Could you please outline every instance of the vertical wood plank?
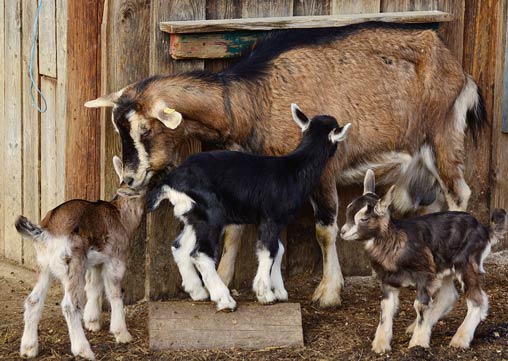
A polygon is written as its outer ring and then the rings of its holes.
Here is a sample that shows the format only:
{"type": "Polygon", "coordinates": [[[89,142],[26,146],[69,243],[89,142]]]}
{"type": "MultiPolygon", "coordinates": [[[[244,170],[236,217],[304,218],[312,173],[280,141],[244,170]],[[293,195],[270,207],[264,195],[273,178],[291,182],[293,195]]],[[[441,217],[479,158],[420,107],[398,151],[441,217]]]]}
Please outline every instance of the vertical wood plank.
{"type": "Polygon", "coordinates": [[[462,63],[463,52],[464,30],[464,22],[465,0],[439,0],[436,8],[433,9],[449,12],[454,15],[454,20],[450,22],[446,22],[439,25],[439,33],[444,42],[458,60],[462,63]]]}
{"type": "MultiPolygon", "coordinates": [[[[22,1],[22,27],[23,31],[22,42],[22,79],[23,133],[23,215],[27,217],[34,222],[38,222],[40,218],[39,199],[40,195],[39,160],[39,113],[33,104],[30,94],[30,85],[29,66],[32,43],[32,31],[37,5],[37,1],[22,1]]],[[[36,263],[35,252],[31,240],[23,239],[23,260],[24,264],[30,267],[34,267],[36,263]]],[[[37,62],[38,56],[36,48],[33,67],[35,80],[40,88],[37,62]]]]}
{"type": "Polygon", "coordinates": [[[315,15],[326,15],[330,14],[330,0],[294,0],[294,16],[315,15]]]}
{"type": "Polygon", "coordinates": [[[41,114],[41,214],[42,218],[51,209],[58,205],[58,186],[56,177],[58,158],[57,150],[55,146],[56,140],[57,124],[55,116],[56,102],[56,95],[57,81],[51,77],[41,76],[41,89],[46,98],[48,108],[47,112],[41,114]]]}
{"type": "Polygon", "coordinates": [[[66,96],[67,92],[66,81],[67,77],[66,68],[67,40],[67,0],[56,0],[56,18],[57,66],[57,81],[55,113],[56,127],[56,141],[55,145],[57,153],[56,176],[57,182],[57,203],[60,204],[65,200],[66,164],[66,129],[67,125],[66,110],[66,96]]]}
{"type": "MultiPolygon", "coordinates": [[[[148,245],[147,268],[148,275],[147,288],[147,296],[153,300],[175,296],[181,283],[180,276],[171,254],[171,244],[176,237],[180,228],[180,224],[173,216],[172,209],[167,205],[162,206],[147,217],[147,241],[148,245]]],[[[194,0],[187,1],[167,0],[152,0],[151,6],[149,71],[151,74],[184,71],[195,69],[203,69],[204,65],[203,60],[197,60],[175,61],[171,59],[168,51],[169,43],[169,35],[159,31],[159,21],[164,20],[176,20],[205,19],[206,10],[204,1],[194,0]]],[[[186,146],[187,150],[185,154],[200,150],[200,144],[196,142],[189,142],[186,146]]]]}
{"type": "Polygon", "coordinates": [[[242,8],[242,18],[268,17],[285,16],[293,16],[293,0],[269,0],[265,1],[249,0],[244,0],[242,8]]]}
{"type": "Polygon", "coordinates": [[[66,185],[65,190],[66,198],[81,198],[94,200],[98,198],[100,193],[100,119],[97,110],[85,108],[84,103],[88,100],[98,98],[100,87],[100,24],[102,20],[102,12],[103,0],[86,1],[67,1],[67,43],[66,68],[67,76],[66,113],[68,121],[66,128],[66,185]]]}
{"type": "MultiPolygon", "coordinates": [[[[42,0],[44,1],[41,9],[39,21],[39,60],[40,74],[56,78],[57,76],[57,50],[56,43],[56,15],[55,0],[42,0]]],[[[33,3],[33,1],[24,1],[28,3],[33,3]]],[[[31,32],[27,31],[25,37],[31,32]]],[[[29,26],[27,30],[32,29],[29,26]]]]}
{"type": "MultiPolygon", "coordinates": [[[[148,76],[149,61],[140,62],[139,59],[148,59],[149,49],[149,31],[145,26],[150,20],[150,9],[145,0],[107,0],[105,3],[101,39],[103,72],[102,77],[103,84],[101,94],[106,94],[116,91],[129,84],[148,76]]],[[[146,224],[143,220],[130,245],[127,260],[127,270],[123,281],[124,295],[124,301],[128,304],[143,298],[145,294],[146,230],[146,224]]],[[[120,137],[114,132],[111,120],[111,109],[102,109],[101,114],[101,184],[102,182],[101,199],[111,199],[116,192],[118,185],[118,178],[112,165],[112,157],[116,155],[121,156],[120,137]]]]}
{"type": "MultiPolygon", "coordinates": [[[[4,64],[5,66],[5,25],[4,6],[5,0],[1,0],[0,3],[0,118],[0,164],[4,164],[4,156],[5,150],[4,135],[6,131],[5,111],[4,94],[5,72],[4,64]]],[[[5,248],[4,226],[5,194],[5,190],[0,193],[0,256],[4,256],[5,248]]],[[[0,189],[4,190],[5,188],[4,177],[0,177],[0,189]]]]}
{"type": "Polygon", "coordinates": [[[380,0],[331,0],[330,5],[330,14],[334,15],[343,14],[355,14],[374,13],[378,13],[380,10],[380,0]]]}
{"type": "MultiPolygon", "coordinates": [[[[503,117],[507,117],[508,101],[508,7],[507,2],[499,2],[497,10],[499,15],[499,19],[496,33],[497,37],[496,50],[496,70],[494,86],[494,102],[495,106],[493,116],[492,128],[493,132],[492,159],[492,176],[491,189],[492,193],[491,204],[491,210],[495,208],[501,208],[508,209],[508,181],[507,177],[508,171],[508,134],[502,133],[502,125],[503,117]]],[[[505,239],[497,248],[505,248],[508,244],[508,240],[505,239]]]]}
{"type": "Polygon", "coordinates": [[[5,92],[5,108],[4,119],[5,123],[4,142],[4,167],[8,170],[4,179],[4,220],[5,256],[18,262],[22,263],[22,240],[14,227],[14,223],[17,216],[22,213],[22,101],[21,58],[22,54],[21,43],[21,26],[22,22],[21,7],[21,0],[11,0],[5,2],[5,83],[10,91],[5,92]]]}
{"type": "MultiPolygon", "coordinates": [[[[469,2],[465,9],[464,29],[463,64],[465,71],[473,76],[482,92],[489,121],[492,125],[492,117],[494,110],[494,89],[496,54],[496,34],[498,30],[499,15],[497,5],[498,1],[492,0],[469,2]]],[[[488,223],[490,196],[490,171],[492,127],[485,127],[484,132],[480,138],[476,148],[470,136],[466,138],[466,152],[465,173],[466,181],[472,189],[472,195],[467,209],[481,220],[488,223]]]]}
{"type": "Polygon", "coordinates": [[[381,0],[381,12],[398,12],[407,11],[430,10],[437,9],[439,0],[381,0]]]}

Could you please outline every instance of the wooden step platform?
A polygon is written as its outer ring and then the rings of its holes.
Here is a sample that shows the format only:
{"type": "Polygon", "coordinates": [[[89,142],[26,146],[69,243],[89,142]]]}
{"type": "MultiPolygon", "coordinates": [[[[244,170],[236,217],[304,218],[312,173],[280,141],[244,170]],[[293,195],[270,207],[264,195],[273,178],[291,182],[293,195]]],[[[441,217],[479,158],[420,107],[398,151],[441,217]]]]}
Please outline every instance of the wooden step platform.
{"type": "Polygon", "coordinates": [[[222,312],[216,312],[214,303],[208,302],[175,301],[173,302],[149,302],[149,346],[151,350],[162,350],[166,349],[181,350],[241,348],[242,349],[261,349],[269,347],[285,347],[292,346],[303,347],[303,335],[300,303],[282,303],[271,305],[261,305],[257,303],[239,303],[236,311],[228,313],[222,312]]]}

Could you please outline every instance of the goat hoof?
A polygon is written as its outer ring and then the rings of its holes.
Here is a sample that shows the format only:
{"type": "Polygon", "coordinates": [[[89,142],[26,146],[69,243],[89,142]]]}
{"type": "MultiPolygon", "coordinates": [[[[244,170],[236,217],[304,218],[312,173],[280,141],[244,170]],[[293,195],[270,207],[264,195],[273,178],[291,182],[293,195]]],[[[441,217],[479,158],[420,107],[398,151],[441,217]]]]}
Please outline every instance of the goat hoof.
{"type": "Polygon", "coordinates": [[[95,332],[99,331],[101,327],[100,321],[98,320],[93,320],[91,321],[85,321],[85,328],[90,331],[95,332]]]}
{"type": "Polygon", "coordinates": [[[287,301],[288,299],[288,294],[286,290],[284,289],[275,289],[274,292],[275,296],[278,301],[287,301]]]}
{"type": "Polygon", "coordinates": [[[84,347],[78,352],[74,352],[73,350],[73,355],[75,356],[79,356],[85,359],[90,360],[95,360],[95,356],[91,349],[89,345],[87,346],[89,347],[84,347]]]}
{"type": "Polygon", "coordinates": [[[341,300],[340,295],[341,291],[340,282],[333,287],[320,283],[318,287],[315,291],[312,298],[312,303],[317,305],[321,308],[326,308],[340,306],[341,304],[341,300]]]}
{"type": "Polygon", "coordinates": [[[235,301],[232,297],[228,296],[226,300],[222,300],[218,302],[217,303],[217,311],[228,312],[232,312],[236,310],[236,306],[237,306],[235,301]]]}
{"type": "Polygon", "coordinates": [[[275,303],[277,299],[275,293],[270,290],[269,292],[267,291],[260,295],[260,294],[257,295],[257,299],[259,303],[267,305],[267,304],[271,304],[275,303]]]}
{"type": "Polygon", "coordinates": [[[450,346],[456,348],[460,348],[465,349],[469,348],[470,341],[467,338],[455,335],[452,339],[450,343],[450,346]]]}
{"type": "Polygon", "coordinates": [[[20,349],[20,356],[23,357],[27,357],[29,358],[36,357],[38,353],[38,345],[37,343],[33,345],[22,345],[20,349]]]}
{"type": "Polygon", "coordinates": [[[372,344],[372,351],[378,354],[382,354],[391,351],[391,347],[390,345],[385,343],[386,342],[377,342],[375,339],[372,344]]]}
{"type": "Polygon", "coordinates": [[[130,333],[127,331],[123,331],[125,332],[120,332],[115,334],[115,337],[116,343],[128,343],[132,341],[132,337],[130,333]]]}
{"type": "Polygon", "coordinates": [[[429,348],[430,346],[428,341],[421,342],[419,341],[415,341],[411,340],[408,347],[410,348],[419,347],[425,348],[429,348]]]}
{"type": "Polygon", "coordinates": [[[206,289],[202,287],[201,289],[190,292],[191,299],[194,301],[203,301],[208,299],[209,298],[209,294],[207,290],[206,289]]]}

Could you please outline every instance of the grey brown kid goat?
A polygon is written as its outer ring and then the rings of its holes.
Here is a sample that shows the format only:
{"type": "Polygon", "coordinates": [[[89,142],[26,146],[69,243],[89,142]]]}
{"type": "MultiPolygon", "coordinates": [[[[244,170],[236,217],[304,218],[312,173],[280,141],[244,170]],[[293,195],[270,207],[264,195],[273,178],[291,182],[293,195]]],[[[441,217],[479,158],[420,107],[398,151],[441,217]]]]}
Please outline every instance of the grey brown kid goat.
{"type": "MultiPolygon", "coordinates": [[[[132,338],[126,327],[122,295],[121,284],[125,269],[125,260],[130,240],[138,227],[144,212],[145,196],[130,198],[119,194],[110,202],[100,201],[70,200],[49,211],[39,225],[34,224],[21,215],[17,220],[15,226],[19,233],[32,240],[37,254],[39,273],[37,282],[24,304],[24,330],[21,342],[20,352],[21,356],[34,357],[38,354],[38,326],[44,306],[45,298],[53,277],[58,279],[63,285],[64,295],[61,305],[63,314],[67,323],[73,355],[93,360],[94,356],[84,332],[82,324],[82,315],[87,329],[91,331],[98,331],[100,327],[101,297],[104,288],[111,306],[111,318],[110,331],[115,337],[117,343],[129,343],[132,338]],[[87,301],[84,306],[85,292],[87,301]]],[[[122,162],[116,155],[113,159],[115,169],[121,178],[122,162]]]]}
{"type": "Polygon", "coordinates": [[[468,311],[464,321],[451,340],[451,346],[463,348],[468,348],[473,338],[476,327],[486,317],[488,309],[488,299],[480,284],[483,272],[483,261],[490,251],[491,245],[504,236],[506,224],[506,212],[502,209],[494,210],[490,228],[483,225],[467,212],[442,212],[406,219],[396,219],[391,217],[389,208],[393,200],[394,186],[381,199],[375,192],[374,172],[368,170],[364,180],[364,194],[348,205],[346,213],[347,220],[341,231],[341,237],[346,240],[366,241],[365,247],[371,259],[373,269],[379,278],[383,295],[380,320],[372,346],[373,351],[380,353],[389,351],[392,334],[392,321],[398,307],[399,288],[411,285],[416,286],[416,298],[414,305],[417,316],[415,321],[407,330],[413,334],[408,347],[429,347],[432,326],[451,310],[458,297],[454,284],[454,279],[458,280],[462,286],[466,299],[468,311]]]}

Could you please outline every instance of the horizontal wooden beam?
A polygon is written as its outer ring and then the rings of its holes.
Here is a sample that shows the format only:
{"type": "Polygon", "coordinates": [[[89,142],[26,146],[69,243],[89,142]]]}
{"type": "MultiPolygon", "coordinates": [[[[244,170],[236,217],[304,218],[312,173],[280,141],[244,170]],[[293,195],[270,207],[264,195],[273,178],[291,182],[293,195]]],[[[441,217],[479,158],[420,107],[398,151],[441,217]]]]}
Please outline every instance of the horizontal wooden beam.
{"type": "Polygon", "coordinates": [[[175,34],[222,32],[242,30],[253,30],[258,31],[262,30],[289,29],[316,28],[339,27],[355,24],[373,21],[400,23],[422,23],[443,22],[452,21],[454,17],[453,14],[439,11],[412,11],[410,12],[396,12],[361,14],[314,16],[276,17],[210,20],[180,21],[176,21],[160,22],[160,31],[175,34]]]}

